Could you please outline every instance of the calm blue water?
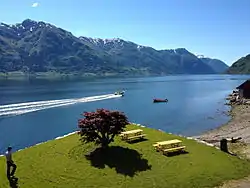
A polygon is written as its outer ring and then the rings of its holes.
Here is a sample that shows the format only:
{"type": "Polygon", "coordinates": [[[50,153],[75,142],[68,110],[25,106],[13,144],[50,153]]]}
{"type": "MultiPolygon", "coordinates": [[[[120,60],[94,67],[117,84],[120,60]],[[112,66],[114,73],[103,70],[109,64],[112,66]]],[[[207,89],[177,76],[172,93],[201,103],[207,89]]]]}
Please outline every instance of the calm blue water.
{"type": "Polygon", "coordinates": [[[246,76],[216,75],[185,75],[181,76],[173,76],[149,78],[106,79],[91,81],[51,82],[46,81],[20,82],[0,82],[0,105],[4,105],[24,102],[49,100],[78,98],[108,94],[112,93],[119,89],[126,89],[125,97],[85,103],[80,103],[37,111],[14,116],[0,116],[0,153],[2,153],[8,145],[12,145],[16,150],[33,145],[40,142],[46,141],[71,132],[77,130],[77,121],[81,116],[84,111],[93,111],[97,108],[104,108],[123,111],[128,117],[130,121],[138,123],[154,128],[177,134],[189,135],[196,135],[207,130],[214,128],[228,121],[229,117],[225,113],[230,109],[224,105],[226,96],[237,86],[250,77],[246,76]],[[152,98],[168,98],[169,102],[156,104],[152,103],[152,98]]]}

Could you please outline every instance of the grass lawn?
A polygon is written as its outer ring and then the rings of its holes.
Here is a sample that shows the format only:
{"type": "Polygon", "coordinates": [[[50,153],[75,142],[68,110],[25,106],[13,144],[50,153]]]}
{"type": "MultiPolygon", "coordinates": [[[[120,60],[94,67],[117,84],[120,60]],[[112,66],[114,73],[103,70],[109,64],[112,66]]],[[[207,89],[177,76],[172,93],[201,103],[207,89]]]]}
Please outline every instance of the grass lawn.
{"type": "MultiPolygon", "coordinates": [[[[166,188],[171,187],[182,188],[196,188],[213,187],[220,184],[224,181],[231,179],[238,179],[250,174],[250,163],[224,153],[212,147],[207,146],[198,143],[193,140],[187,140],[183,138],[147,128],[142,128],[147,135],[148,140],[131,144],[121,141],[118,136],[115,141],[105,153],[98,150],[91,144],[82,145],[79,140],[79,135],[73,135],[59,140],[55,140],[14,153],[14,159],[18,167],[15,175],[18,179],[17,186],[23,188],[74,188],[78,187],[109,188],[143,188],[166,188]],[[176,138],[182,139],[189,153],[168,157],[161,154],[155,151],[152,144],[157,141],[166,140],[176,138]],[[85,156],[92,151],[94,151],[91,157],[85,156]]],[[[0,159],[0,187],[10,187],[9,182],[6,177],[5,172],[5,160],[2,156],[0,159]]],[[[129,125],[127,129],[139,128],[133,125],[129,125]]]]}

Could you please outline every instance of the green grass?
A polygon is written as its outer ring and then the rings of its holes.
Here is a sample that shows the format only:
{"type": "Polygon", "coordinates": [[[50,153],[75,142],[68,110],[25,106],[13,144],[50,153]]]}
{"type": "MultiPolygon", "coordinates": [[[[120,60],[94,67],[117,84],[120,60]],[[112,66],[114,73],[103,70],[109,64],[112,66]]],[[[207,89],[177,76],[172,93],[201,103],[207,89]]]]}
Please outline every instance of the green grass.
{"type": "MultiPolygon", "coordinates": [[[[189,140],[147,128],[142,128],[147,135],[148,140],[131,144],[121,141],[119,137],[111,145],[110,149],[105,152],[100,152],[91,144],[82,145],[79,139],[79,135],[73,135],[60,140],[55,140],[14,153],[14,159],[18,167],[16,174],[18,178],[18,186],[22,188],[48,188],[52,187],[69,188],[83,187],[104,188],[119,188],[123,187],[134,188],[166,188],[171,187],[182,188],[196,188],[213,187],[220,184],[225,180],[242,178],[250,173],[250,163],[224,153],[214,148],[198,143],[193,140],[189,140]],[[155,151],[151,144],[157,141],[168,140],[169,139],[178,138],[182,140],[187,147],[188,154],[182,154],[170,157],[165,156],[160,153],[155,151]],[[92,151],[94,151],[92,157],[85,157],[92,151]]],[[[2,156],[0,159],[0,187],[9,187],[9,183],[5,174],[5,160],[2,156]]],[[[128,129],[138,128],[131,124],[128,129]]]]}

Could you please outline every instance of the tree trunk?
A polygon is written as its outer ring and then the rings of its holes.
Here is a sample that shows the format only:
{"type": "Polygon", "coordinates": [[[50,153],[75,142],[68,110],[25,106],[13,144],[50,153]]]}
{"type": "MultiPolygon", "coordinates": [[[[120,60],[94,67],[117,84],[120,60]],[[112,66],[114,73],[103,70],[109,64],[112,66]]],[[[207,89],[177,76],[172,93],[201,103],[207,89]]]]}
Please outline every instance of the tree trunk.
{"type": "Polygon", "coordinates": [[[109,140],[105,137],[104,137],[101,142],[101,147],[103,148],[107,148],[109,143],[109,140]]]}
{"type": "Polygon", "coordinates": [[[108,143],[102,143],[101,146],[103,149],[107,148],[108,147],[108,143]]]}

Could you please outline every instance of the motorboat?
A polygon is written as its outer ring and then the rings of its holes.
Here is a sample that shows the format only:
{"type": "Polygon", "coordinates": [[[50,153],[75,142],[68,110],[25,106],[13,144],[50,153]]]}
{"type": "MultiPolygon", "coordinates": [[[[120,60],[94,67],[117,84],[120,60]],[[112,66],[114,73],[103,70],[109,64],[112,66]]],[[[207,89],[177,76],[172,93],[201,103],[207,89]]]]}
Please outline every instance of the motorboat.
{"type": "Polygon", "coordinates": [[[126,91],[118,91],[113,94],[117,95],[121,95],[124,96],[125,92],[126,91]]]}
{"type": "Polygon", "coordinates": [[[155,103],[164,102],[168,102],[168,99],[153,99],[154,104],[155,103]]]}

